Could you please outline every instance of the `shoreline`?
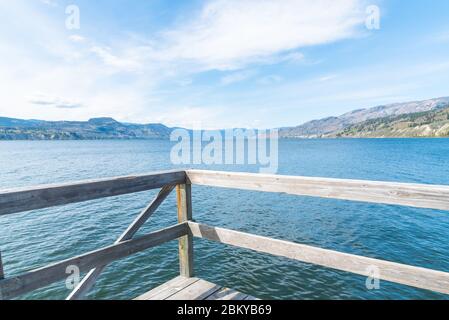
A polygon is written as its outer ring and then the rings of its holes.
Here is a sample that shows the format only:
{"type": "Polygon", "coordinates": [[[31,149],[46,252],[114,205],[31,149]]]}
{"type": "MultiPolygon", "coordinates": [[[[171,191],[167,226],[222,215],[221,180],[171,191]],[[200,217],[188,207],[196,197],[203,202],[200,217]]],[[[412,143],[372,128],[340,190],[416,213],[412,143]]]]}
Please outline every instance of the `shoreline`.
{"type": "MultiPolygon", "coordinates": [[[[338,137],[334,138],[328,137],[320,138],[316,137],[312,138],[301,137],[303,138],[280,137],[279,140],[293,141],[310,140],[394,140],[398,140],[402,139],[407,140],[418,140],[422,139],[439,140],[449,139],[449,136],[445,137],[427,137],[422,137],[338,137]]],[[[13,142],[18,141],[22,142],[29,141],[33,142],[46,141],[164,141],[171,142],[170,139],[162,138],[113,138],[109,139],[104,139],[0,139],[0,142],[13,142]]]]}

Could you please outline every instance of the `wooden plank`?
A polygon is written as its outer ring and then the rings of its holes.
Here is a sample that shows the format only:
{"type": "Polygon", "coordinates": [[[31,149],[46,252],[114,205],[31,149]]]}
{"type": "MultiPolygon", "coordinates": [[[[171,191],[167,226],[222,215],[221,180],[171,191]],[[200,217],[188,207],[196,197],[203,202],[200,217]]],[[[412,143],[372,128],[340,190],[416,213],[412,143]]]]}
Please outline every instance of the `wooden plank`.
{"type": "Polygon", "coordinates": [[[188,232],[188,228],[186,224],[180,224],[131,240],[129,240],[116,244],[72,258],[59,262],[50,265],[18,276],[0,281],[0,290],[6,300],[48,285],[67,277],[66,270],[68,266],[77,266],[81,272],[85,272],[91,269],[99,266],[106,265],[114,261],[127,257],[131,255],[176,239],[184,235],[188,232]]]}
{"type": "Polygon", "coordinates": [[[199,280],[190,285],[178,292],[168,297],[166,300],[203,300],[216,292],[222,288],[222,287],[204,280],[200,279],[199,280]]]}
{"type": "Polygon", "coordinates": [[[244,300],[249,296],[246,294],[244,294],[237,291],[233,289],[225,288],[223,288],[206,298],[208,299],[205,300],[244,300]]]}
{"type": "Polygon", "coordinates": [[[134,300],[245,300],[251,297],[246,294],[244,294],[232,289],[225,288],[195,277],[188,278],[183,276],[179,276],[144,294],[134,300]]]}
{"type": "Polygon", "coordinates": [[[8,214],[45,208],[62,205],[127,194],[145,191],[160,188],[166,185],[173,185],[185,183],[185,171],[164,171],[145,175],[121,177],[86,181],[73,183],[40,186],[32,188],[26,188],[0,191],[0,216],[8,214]]]}
{"type": "MultiPolygon", "coordinates": [[[[136,233],[153,214],[167,197],[171,193],[175,186],[171,185],[163,187],[155,198],[139,215],[134,221],[121,236],[117,239],[116,244],[133,238],[136,233]]],[[[67,298],[66,300],[76,300],[83,299],[91,289],[94,285],[97,279],[104,270],[106,266],[100,266],[96,268],[89,271],[89,272],[67,298]]]]}
{"type": "Polygon", "coordinates": [[[319,178],[243,173],[224,172],[193,170],[187,170],[187,180],[192,184],[217,187],[280,193],[296,195],[338,199],[406,206],[444,210],[449,211],[449,186],[441,185],[408,184],[404,183],[384,182],[319,178]]]}
{"type": "Polygon", "coordinates": [[[158,293],[152,296],[147,300],[165,300],[177,293],[183,290],[189,286],[195,283],[200,280],[197,278],[192,277],[190,278],[182,277],[182,279],[179,283],[166,288],[158,293]]]}
{"type": "MultiPolygon", "coordinates": [[[[179,239],[179,252],[180,274],[181,276],[190,277],[194,276],[193,246],[193,238],[191,235],[187,235],[179,239]]],[[[177,185],[177,196],[178,218],[178,222],[181,223],[186,222],[192,220],[192,211],[191,188],[190,184],[177,185]]]]}
{"type": "Polygon", "coordinates": [[[194,277],[188,278],[181,276],[175,278],[148,292],[137,298],[136,300],[164,300],[189,286],[196,282],[200,280],[194,277]]]}
{"type": "Polygon", "coordinates": [[[362,275],[367,277],[371,275],[371,271],[374,266],[379,272],[379,279],[446,294],[449,294],[449,273],[438,271],[386,261],[333,251],[295,243],[258,236],[240,232],[207,226],[192,222],[188,222],[190,231],[194,236],[229,245],[288,258],[325,267],[362,275]]]}

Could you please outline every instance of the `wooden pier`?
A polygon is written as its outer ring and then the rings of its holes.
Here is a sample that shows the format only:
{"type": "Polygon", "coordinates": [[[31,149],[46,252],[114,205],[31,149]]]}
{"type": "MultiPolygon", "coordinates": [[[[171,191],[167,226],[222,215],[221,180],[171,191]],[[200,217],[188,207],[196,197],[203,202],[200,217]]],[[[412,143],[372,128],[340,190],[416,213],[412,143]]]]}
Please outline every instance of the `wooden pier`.
{"type": "Polygon", "coordinates": [[[241,293],[195,277],[193,259],[193,238],[201,238],[227,245],[269,254],[369,277],[373,266],[378,267],[380,279],[449,295],[449,273],[377,259],[339,252],[307,245],[274,239],[202,224],[193,221],[191,186],[195,185],[281,193],[303,196],[308,196],[434,209],[449,211],[449,186],[318,178],[193,170],[181,170],[73,183],[0,191],[0,216],[28,211],[31,216],[34,210],[156,189],[161,189],[155,199],[137,216],[135,220],[114,243],[109,246],[12,277],[6,275],[2,266],[8,262],[2,260],[0,250],[0,299],[12,299],[66,278],[66,267],[77,266],[82,273],[87,272],[86,276],[67,298],[69,300],[84,299],[106,266],[115,261],[176,239],[179,243],[180,276],[140,296],[137,300],[172,299],[193,300],[217,299],[257,299],[246,293],[241,293]],[[134,237],[141,226],[150,218],[160,205],[176,187],[179,224],[138,237],[134,237]]]}
{"type": "Polygon", "coordinates": [[[194,277],[186,278],[188,277],[179,276],[135,299],[138,300],[257,300],[257,299],[249,295],[237,291],[233,289],[226,288],[204,280],[194,277]]]}

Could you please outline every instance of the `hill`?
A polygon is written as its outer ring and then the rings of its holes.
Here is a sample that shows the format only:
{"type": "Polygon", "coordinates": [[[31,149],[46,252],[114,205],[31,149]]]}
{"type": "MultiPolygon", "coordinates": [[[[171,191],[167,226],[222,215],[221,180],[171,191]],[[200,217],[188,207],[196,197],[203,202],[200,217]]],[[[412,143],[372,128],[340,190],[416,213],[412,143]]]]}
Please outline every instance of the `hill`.
{"type": "Polygon", "coordinates": [[[365,109],[354,110],[337,117],[330,117],[318,120],[311,121],[297,127],[283,128],[280,129],[280,136],[284,138],[317,138],[322,137],[335,136],[342,131],[351,126],[362,123],[369,120],[382,118],[399,116],[405,114],[410,114],[435,110],[449,106],[449,96],[443,98],[439,98],[427,100],[392,104],[365,109]]]}
{"type": "Polygon", "coordinates": [[[430,111],[415,113],[368,120],[359,124],[352,125],[337,133],[329,135],[329,137],[362,137],[375,138],[398,137],[449,137],[449,107],[446,108],[433,110],[430,111]]]}
{"type": "Polygon", "coordinates": [[[161,124],[127,124],[121,123],[111,118],[95,118],[85,122],[79,121],[57,121],[25,120],[0,117],[0,140],[89,140],[112,139],[157,139],[161,138],[168,139],[171,131],[171,129],[161,124]]]}

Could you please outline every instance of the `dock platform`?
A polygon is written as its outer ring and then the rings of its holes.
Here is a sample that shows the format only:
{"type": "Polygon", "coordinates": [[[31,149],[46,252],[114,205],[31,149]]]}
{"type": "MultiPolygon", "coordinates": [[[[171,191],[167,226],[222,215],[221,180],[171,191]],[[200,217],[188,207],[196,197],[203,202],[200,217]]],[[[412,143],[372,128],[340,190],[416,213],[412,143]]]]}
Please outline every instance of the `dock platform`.
{"type": "Polygon", "coordinates": [[[218,285],[196,277],[189,278],[181,276],[175,278],[136,298],[135,300],[258,300],[255,297],[218,285]]]}

